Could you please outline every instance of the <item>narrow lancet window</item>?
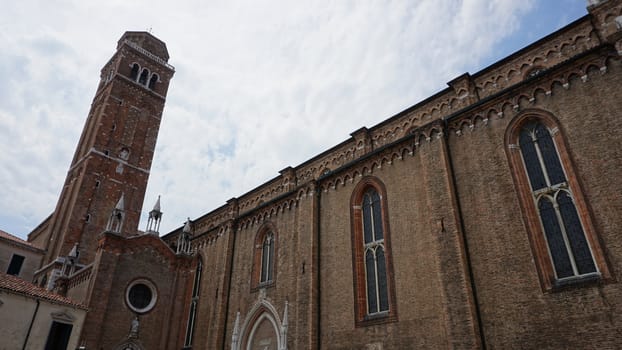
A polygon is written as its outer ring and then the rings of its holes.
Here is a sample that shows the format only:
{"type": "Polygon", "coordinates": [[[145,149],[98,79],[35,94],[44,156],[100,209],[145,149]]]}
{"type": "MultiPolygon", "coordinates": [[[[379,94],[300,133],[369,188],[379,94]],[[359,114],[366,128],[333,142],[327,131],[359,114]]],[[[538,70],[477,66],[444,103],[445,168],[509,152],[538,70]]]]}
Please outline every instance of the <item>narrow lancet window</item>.
{"type": "Polygon", "coordinates": [[[201,277],[202,271],[202,262],[200,258],[198,260],[193,283],[192,295],[187,326],[185,339],[184,342],[184,348],[190,348],[192,345],[194,333],[196,317],[199,299],[201,277]]]}
{"type": "Polygon", "coordinates": [[[261,272],[260,283],[266,283],[272,281],[273,271],[274,247],[274,239],[273,235],[270,231],[267,235],[266,233],[262,246],[262,257],[261,272]]]}
{"type": "Polygon", "coordinates": [[[506,133],[506,150],[513,169],[513,175],[516,185],[539,275],[544,290],[550,290],[570,284],[609,279],[610,275],[589,211],[587,204],[576,175],[564,137],[556,118],[544,112],[536,114],[529,113],[518,117],[511,122],[506,133]]]}
{"type": "Polygon", "coordinates": [[[386,192],[384,186],[378,179],[371,177],[366,177],[356,186],[351,199],[352,235],[354,271],[356,326],[363,326],[396,321],[397,315],[390,249],[389,228],[386,199],[386,192]]]}
{"type": "Polygon", "coordinates": [[[366,277],[367,283],[366,288],[367,290],[368,314],[374,314],[380,312],[388,311],[386,264],[384,253],[384,241],[382,217],[381,212],[380,198],[376,190],[371,188],[364,194],[362,203],[363,215],[363,225],[366,277]]]}
{"type": "Polygon", "coordinates": [[[538,204],[539,214],[557,280],[597,272],[587,240],[575,206],[561,162],[550,132],[543,124],[533,121],[524,126],[520,134],[520,147],[531,188],[534,201],[538,204]]]}

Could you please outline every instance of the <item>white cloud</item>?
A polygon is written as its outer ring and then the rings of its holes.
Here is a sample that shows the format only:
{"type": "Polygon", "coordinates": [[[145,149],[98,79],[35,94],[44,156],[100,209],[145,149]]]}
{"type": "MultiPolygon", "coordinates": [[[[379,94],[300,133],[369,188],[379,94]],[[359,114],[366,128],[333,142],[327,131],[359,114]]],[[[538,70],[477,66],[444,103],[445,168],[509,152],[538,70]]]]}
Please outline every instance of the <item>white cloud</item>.
{"type": "Polygon", "coordinates": [[[23,236],[53,210],[105,61],[113,54],[118,39],[125,30],[144,30],[151,27],[154,34],[166,42],[177,74],[171,83],[143,211],[149,211],[158,194],[162,194],[163,233],[181,225],[186,217],[196,218],[273,177],[286,166],[294,166],[347,138],[349,133],[363,126],[372,126],[444,87],[446,82],[469,69],[476,70],[484,58],[491,56],[496,44],[518,29],[521,19],[533,5],[532,1],[447,0],[403,1],[277,1],[201,1],[172,3],[161,1],[78,1],[44,2],[28,0],[5,4],[0,17],[0,150],[0,228],[23,236]]]}

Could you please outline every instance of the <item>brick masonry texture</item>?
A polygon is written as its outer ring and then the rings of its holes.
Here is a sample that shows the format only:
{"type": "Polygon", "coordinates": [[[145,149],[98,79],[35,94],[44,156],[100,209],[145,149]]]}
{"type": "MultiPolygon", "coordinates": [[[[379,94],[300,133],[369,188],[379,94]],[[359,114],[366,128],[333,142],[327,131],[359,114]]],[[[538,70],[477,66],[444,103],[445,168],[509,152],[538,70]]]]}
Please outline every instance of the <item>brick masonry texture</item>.
{"type": "MultiPolygon", "coordinates": [[[[32,236],[38,243],[50,234],[56,241],[48,246],[47,261],[61,254],[79,240],[92,269],[68,295],[83,295],[89,310],[81,338],[89,346],[113,349],[128,340],[147,348],[182,349],[189,319],[194,275],[199,258],[203,266],[191,349],[246,349],[261,321],[269,320],[273,328],[261,327],[255,342],[281,349],[506,349],[619,348],[622,325],[622,290],[620,286],[622,243],[618,230],[622,225],[622,136],[618,127],[622,106],[622,30],[614,22],[622,16],[622,0],[608,0],[589,7],[587,16],[471,76],[467,73],[453,80],[445,90],[373,127],[356,130],[351,138],[298,166],[285,168],[276,178],[190,222],[192,254],[176,252],[183,235],[181,228],[162,237],[135,234],[148,174],[139,169],[149,169],[166,92],[172,73],[165,63],[153,67],[166,82],[149,92],[123,77],[111,85],[101,84],[90,119],[98,115],[117,116],[97,126],[88,120],[74,163],[92,147],[116,152],[126,145],[132,152],[122,174],[117,172],[118,163],[99,154],[90,156],[88,165],[71,171],[54,215],[32,236]],[[554,120],[561,135],[575,198],[584,197],[582,220],[593,225],[601,276],[588,283],[572,283],[562,288],[552,285],[542,262],[549,258],[536,244],[533,227],[539,227],[538,215],[530,213],[524,199],[534,200],[517,178],[522,165],[512,163],[512,145],[507,144],[508,132],[516,118],[541,115],[554,120]],[[386,220],[390,313],[360,320],[355,310],[365,303],[364,276],[357,275],[353,195],[365,182],[381,185],[386,220]],[[158,302],[153,310],[141,316],[139,338],[128,338],[128,327],[134,315],[125,303],[124,292],[135,279],[147,279],[157,288],[158,302]],[[275,232],[274,280],[264,285],[258,284],[258,236],[265,228],[275,232]],[[100,234],[120,191],[128,197],[124,232],[100,234]],[[93,222],[85,226],[81,217],[93,212],[93,222]]],[[[128,76],[132,60],[143,66],[153,64],[153,58],[120,41],[119,52],[135,57],[119,66],[121,76],[128,76]]],[[[169,58],[163,43],[135,33],[130,35],[164,59],[169,58]]],[[[114,59],[101,72],[107,72],[114,59]]]]}

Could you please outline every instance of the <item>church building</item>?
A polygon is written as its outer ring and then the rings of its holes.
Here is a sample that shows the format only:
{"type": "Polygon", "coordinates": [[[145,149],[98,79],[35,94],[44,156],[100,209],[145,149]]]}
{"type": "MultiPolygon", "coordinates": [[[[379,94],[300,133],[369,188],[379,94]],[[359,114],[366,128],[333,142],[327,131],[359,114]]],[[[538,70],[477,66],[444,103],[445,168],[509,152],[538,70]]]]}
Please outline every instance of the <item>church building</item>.
{"type": "Polygon", "coordinates": [[[621,345],[622,315],[622,135],[616,125],[622,118],[622,0],[593,0],[585,16],[476,73],[459,75],[439,92],[372,127],[355,130],[349,138],[301,164],[281,170],[276,177],[160,237],[160,199],[152,208],[145,232],[138,229],[142,205],[169,84],[175,73],[165,43],[146,32],[125,32],[101,73],[101,80],[54,212],[30,233],[22,248],[38,253],[38,265],[26,273],[34,284],[58,295],[80,312],[81,325],[76,327],[79,349],[210,349],[249,350],[358,349],[617,349],[621,345]]]}

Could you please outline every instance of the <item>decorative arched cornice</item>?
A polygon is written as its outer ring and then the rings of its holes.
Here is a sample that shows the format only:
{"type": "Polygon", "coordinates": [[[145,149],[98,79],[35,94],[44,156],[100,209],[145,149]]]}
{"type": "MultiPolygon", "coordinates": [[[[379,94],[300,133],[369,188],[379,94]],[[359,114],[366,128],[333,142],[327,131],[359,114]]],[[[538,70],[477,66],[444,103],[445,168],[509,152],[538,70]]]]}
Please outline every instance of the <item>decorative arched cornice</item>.
{"type": "Polygon", "coordinates": [[[592,75],[605,75],[612,60],[620,61],[620,57],[615,54],[608,48],[602,48],[607,54],[584,59],[582,62],[557,69],[557,72],[549,72],[550,77],[539,79],[523,86],[519,90],[509,91],[503,96],[488,102],[477,109],[451,119],[448,126],[448,131],[459,136],[463,135],[467,132],[475,131],[479,126],[486,126],[492,121],[516,116],[523,111],[531,110],[551,96],[569,89],[576,84],[587,83],[592,75]]]}
{"type": "Polygon", "coordinates": [[[491,70],[485,74],[476,78],[476,86],[481,98],[489,96],[522,80],[528,76],[528,72],[532,71],[536,67],[547,69],[565,61],[578,54],[589,50],[601,44],[600,40],[595,30],[589,21],[584,22],[547,43],[516,57],[505,64],[496,69],[491,70]]]}
{"type": "Polygon", "coordinates": [[[239,221],[239,227],[242,229],[246,229],[255,225],[260,224],[268,220],[276,218],[277,216],[298,206],[298,202],[301,197],[301,191],[306,194],[304,187],[297,192],[291,192],[288,196],[277,201],[271,202],[259,208],[257,208],[240,216],[239,221]]]}
{"type": "Polygon", "coordinates": [[[347,184],[352,183],[362,177],[371,175],[384,167],[393,165],[398,160],[404,160],[407,156],[414,156],[416,149],[440,139],[444,134],[444,127],[440,120],[436,120],[421,127],[409,129],[407,134],[402,139],[391,145],[388,145],[369,156],[355,163],[351,163],[346,167],[340,169],[336,169],[328,176],[319,180],[320,188],[323,192],[334,190],[347,184]]]}

